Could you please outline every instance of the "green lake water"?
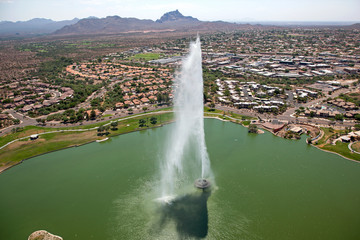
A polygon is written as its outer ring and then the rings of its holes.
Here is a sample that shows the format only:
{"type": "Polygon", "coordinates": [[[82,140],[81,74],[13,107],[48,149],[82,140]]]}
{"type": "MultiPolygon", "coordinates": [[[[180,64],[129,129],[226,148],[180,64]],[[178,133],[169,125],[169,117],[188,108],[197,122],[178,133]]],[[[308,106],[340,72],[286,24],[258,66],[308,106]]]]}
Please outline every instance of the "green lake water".
{"type": "Polygon", "coordinates": [[[26,239],[34,231],[42,229],[61,236],[66,240],[76,239],[83,240],[96,239],[107,240],[130,239],[180,239],[185,238],[228,239],[262,239],[266,240],[297,239],[360,240],[360,164],[317,149],[306,144],[304,139],[299,141],[281,139],[268,133],[257,135],[248,134],[246,128],[235,124],[206,118],[205,125],[206,142],[217,185],[212,192],[202,193],[189,185],[188,195],[182,196],[171,206],[162,206],[156,201],[159,182],[159,160],[162,154],[164,142],[171,126],[132,133],[115,137],[107,142],[90,144],[47,154],[30,159],[0,175],[0,240],[17,240],[26,239]]]}

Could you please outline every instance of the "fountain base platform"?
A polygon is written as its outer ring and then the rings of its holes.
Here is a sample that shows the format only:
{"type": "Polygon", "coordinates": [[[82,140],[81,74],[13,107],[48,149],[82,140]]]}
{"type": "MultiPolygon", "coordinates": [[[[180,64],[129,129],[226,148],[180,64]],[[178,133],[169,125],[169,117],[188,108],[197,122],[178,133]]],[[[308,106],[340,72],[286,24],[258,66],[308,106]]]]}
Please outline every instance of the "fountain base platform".
{"type": "Polygon", "coordinates": [[[211,187],[211,184],[209,180],[202,178],[198,179],[197,179],[194,184],[195,187],[200,189],[204,190],[211,187]]]}

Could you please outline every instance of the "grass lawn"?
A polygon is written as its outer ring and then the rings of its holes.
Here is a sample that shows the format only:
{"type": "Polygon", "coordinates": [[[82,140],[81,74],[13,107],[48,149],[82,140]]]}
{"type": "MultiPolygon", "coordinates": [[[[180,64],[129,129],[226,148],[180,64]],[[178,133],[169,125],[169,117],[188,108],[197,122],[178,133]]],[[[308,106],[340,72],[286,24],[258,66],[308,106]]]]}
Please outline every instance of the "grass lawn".
{"type": "Polygon", "coordinates": [[[229,113],[231,114],[228,113],[229,116],[237,119],[246,120],[255,120],[258,119],[250,116],[248,116],[242,115],[231,112],[229,113]]]}
{"type": "MultiPolygon", "coordinates": [[[[239,114],[238,114],[231,112],[225,112],[225,117],[228,116],[236,119],[243,120],[255,120],[256,118],[239,114]]],[[[219,117],[219,114],[224,114],[224,111],[216,109],[211,109],[207,107],[204,107],[204,112],[206,116],[207,112],[209,114],[213,114],[213,115],[217,114],[219,117]]],[[[229,120],[230,120],[230,118],[226,118],[229,120]]]]}
{"type": "Polygon", "coordinates": [[[35,140],[19,141],[9,145],[0,151],[0,166],[10,166],[15,164],[22,160],[41,154],[53,151],[72,146],[79,145],[89,142],[93,141],[99,138],[96,134],[95,130],[91,131],[79,132],[49,133],[51,134],[43,135],[39,136],[39,138],[35,140]]]}
{"type": "Polygon", "coordinates": [[[360,161],[360,156],[359,154],[353,153],[349,150],[348,145],[350,143],[345,143],[338,141],[337,140],[336,145],[332,145],[328,140],[336,135],[340,136],[343,134],[345,134],[345,130],[337,130],[329,128],[321,128],[324,133],[323,137],[318,141],[315,145],[322,149],[333,152],[337,153],[345,157],[355,160],[360,161]]]}
{"type": "Polygon", "coordinates": [[[223,117],[226,117],[221,113],[206,112],[204,112],[204,117],[210,117],[223,119],[223,117]]]}
{"type": "MultiPolygon", "coordinates": [[[[62,149],[68,147],[84,144],[104,137],[106,136],[98,136],[98,130],[88,130],[90,131],[72,132],[63,132],[51,133],[40,135],[38,139],[34,140],[25,139],[20,141],[17,141],[0,150],[0,167],[8,167],[16,164],[22,160],[45,153],[62,149]]],[[[173,120],[173,112],[165,113],[154,112],[153,114],[145,115],[135,115],[134,118],[120,120],[116,129],[110,129],[108,136],[113,136],[158,126],[169,123],[173,120]],[[144,127],[139,128],[139,120],[143,118],[146,122],[144,127]],[[152,125],[150,122],[151,117],[156,117],[157,123],[152,125]]],[[[37,133],[41,133],[58,130],[80,129],[84,129],[85,126],[59,129],[49,128],[34,126],[27,126],[22,132],[13,133],[1,138],[1,146],[15,139],[31,135],[37,133]]],[[[87,129],[104,125],[111,121],[107,121],[86,126],[87,129]]]]}
{"type": "Polygon", "coordinates": [[[211,109],[207,107],[204,107],[204,116],[207,117],[216,117],[220,119],[237,123],[241,123],[245,126],[249,125],[251,121],[249,120],[255,120],[256,118],[251,117],[231,112],[225,112],[221,110],[215,109],[211,109]]]}
{"type": "Polygon", "coordinates": [[[113,114],[106,114],[101,117],[103,119],[104,118],[113,116],[113,114]]]}
{"type": "Polygon", "coordinates": [[[248,121],[244,121],[241,123],[245,126],[249,126],[251,122],[252,121],[250,121],[246,120],[248,121]]]}
{"type": "Polygon", "coordinates": [[[321,127],[321,130],[323,130],[324,134],[322,138],[317,142],[317,145],[321,146],[327,143],[327,140],[336,134],[340,135],[344,133],[346,131],[342,130],[333,130],[335,129],[321,127]]]}
{"type": "Polygon", "coordinates": [[[158,53],[140,53],[138,54],[137,54],[131,57],[130,59],[141,60],[148,61],[152,60],[156,60],[160,58],[160,54],[158,53]]]}
{"type": "Polygon", "coordinates": [[[322,149],[337,153],[345,157],[355,160],[360,161],[360,154],[352,153],[349,149],[348,147],[349,143],[344,143],[339,141],[335,144],[337,145],[327,144],[321,147],[321,149],[322,149]]]}
{"type": "Polygon", "coordinates": [[[222,115],[223,111],[222,110],[214,109],[212,109],[208,107],[204,107],[204,112],[207,113],[221,113],[222,115]]]}
{"type": "Polygon", "coordinates": [[[25,126],[22,131],[6,135],[0,138],[0,146],[2,146],[11,141],[15,140],[15,139],[35,134],[52,131],[57,130],[53,128],[40,127],[38,126],[25,126]]]}
{"type": "Polygon", "coordinates": [[[174,116],[175,115],[171,112],[172,113],[155,114],[139,116],[139,117],[118,122],[117,130],[109,130],[110,134],[107,136],[114,136],[131,132],[149,128],[151,127],[155,127],[160,126],[164,124],[166,124],[172,121],[174,116]],[[146,122],[144,127],[139,127],[139,120],[143,118],[146,122]],[[157,123],[155,124],[151,124],[150,122],[150,118],[152,117],[156,117],[157,121],[157,123]]]}

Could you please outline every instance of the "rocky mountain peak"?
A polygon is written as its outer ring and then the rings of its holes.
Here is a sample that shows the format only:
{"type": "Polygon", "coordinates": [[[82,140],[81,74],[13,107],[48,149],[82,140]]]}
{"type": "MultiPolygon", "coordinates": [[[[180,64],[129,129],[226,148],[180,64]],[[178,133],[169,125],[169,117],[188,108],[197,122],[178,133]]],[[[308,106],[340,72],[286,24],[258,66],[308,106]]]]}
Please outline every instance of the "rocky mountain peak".
{"type": "Polygon", "coordinates": [[[198,21],[200,21],[199,20],[190,16],[185,16],[182,14],[177,10],[169,12],[168,12],[163,15],[160,19],[156,20],[156,22],[161,23],[173,21],[183,20],[198,21]]]}

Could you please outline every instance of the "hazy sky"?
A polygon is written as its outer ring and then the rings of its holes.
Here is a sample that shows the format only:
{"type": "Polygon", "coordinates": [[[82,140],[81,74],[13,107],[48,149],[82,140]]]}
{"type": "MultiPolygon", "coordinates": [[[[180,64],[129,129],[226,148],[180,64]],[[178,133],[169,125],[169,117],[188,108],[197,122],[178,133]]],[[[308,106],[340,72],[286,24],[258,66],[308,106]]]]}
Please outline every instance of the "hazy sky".
{"type": "Polygon", "coordinates": [[[62,20],[71,19],[76,17],[83,18],[91,16],[102,17],[117,15],[121,17],[134,17],[142,19],[151,19],[155,20],[159,18],[166,12],[178,9],[182,13],[187,16],[192,16],[202,20],[248,21],[252,20],[261,21],[356,21],[360,22],[360,0],[146,0],[36,0],[0,0],[0,21],[4,20],[15,21],[21,20],[22,21],[34,18],[49,18],[55,20],[62,20]]]}

